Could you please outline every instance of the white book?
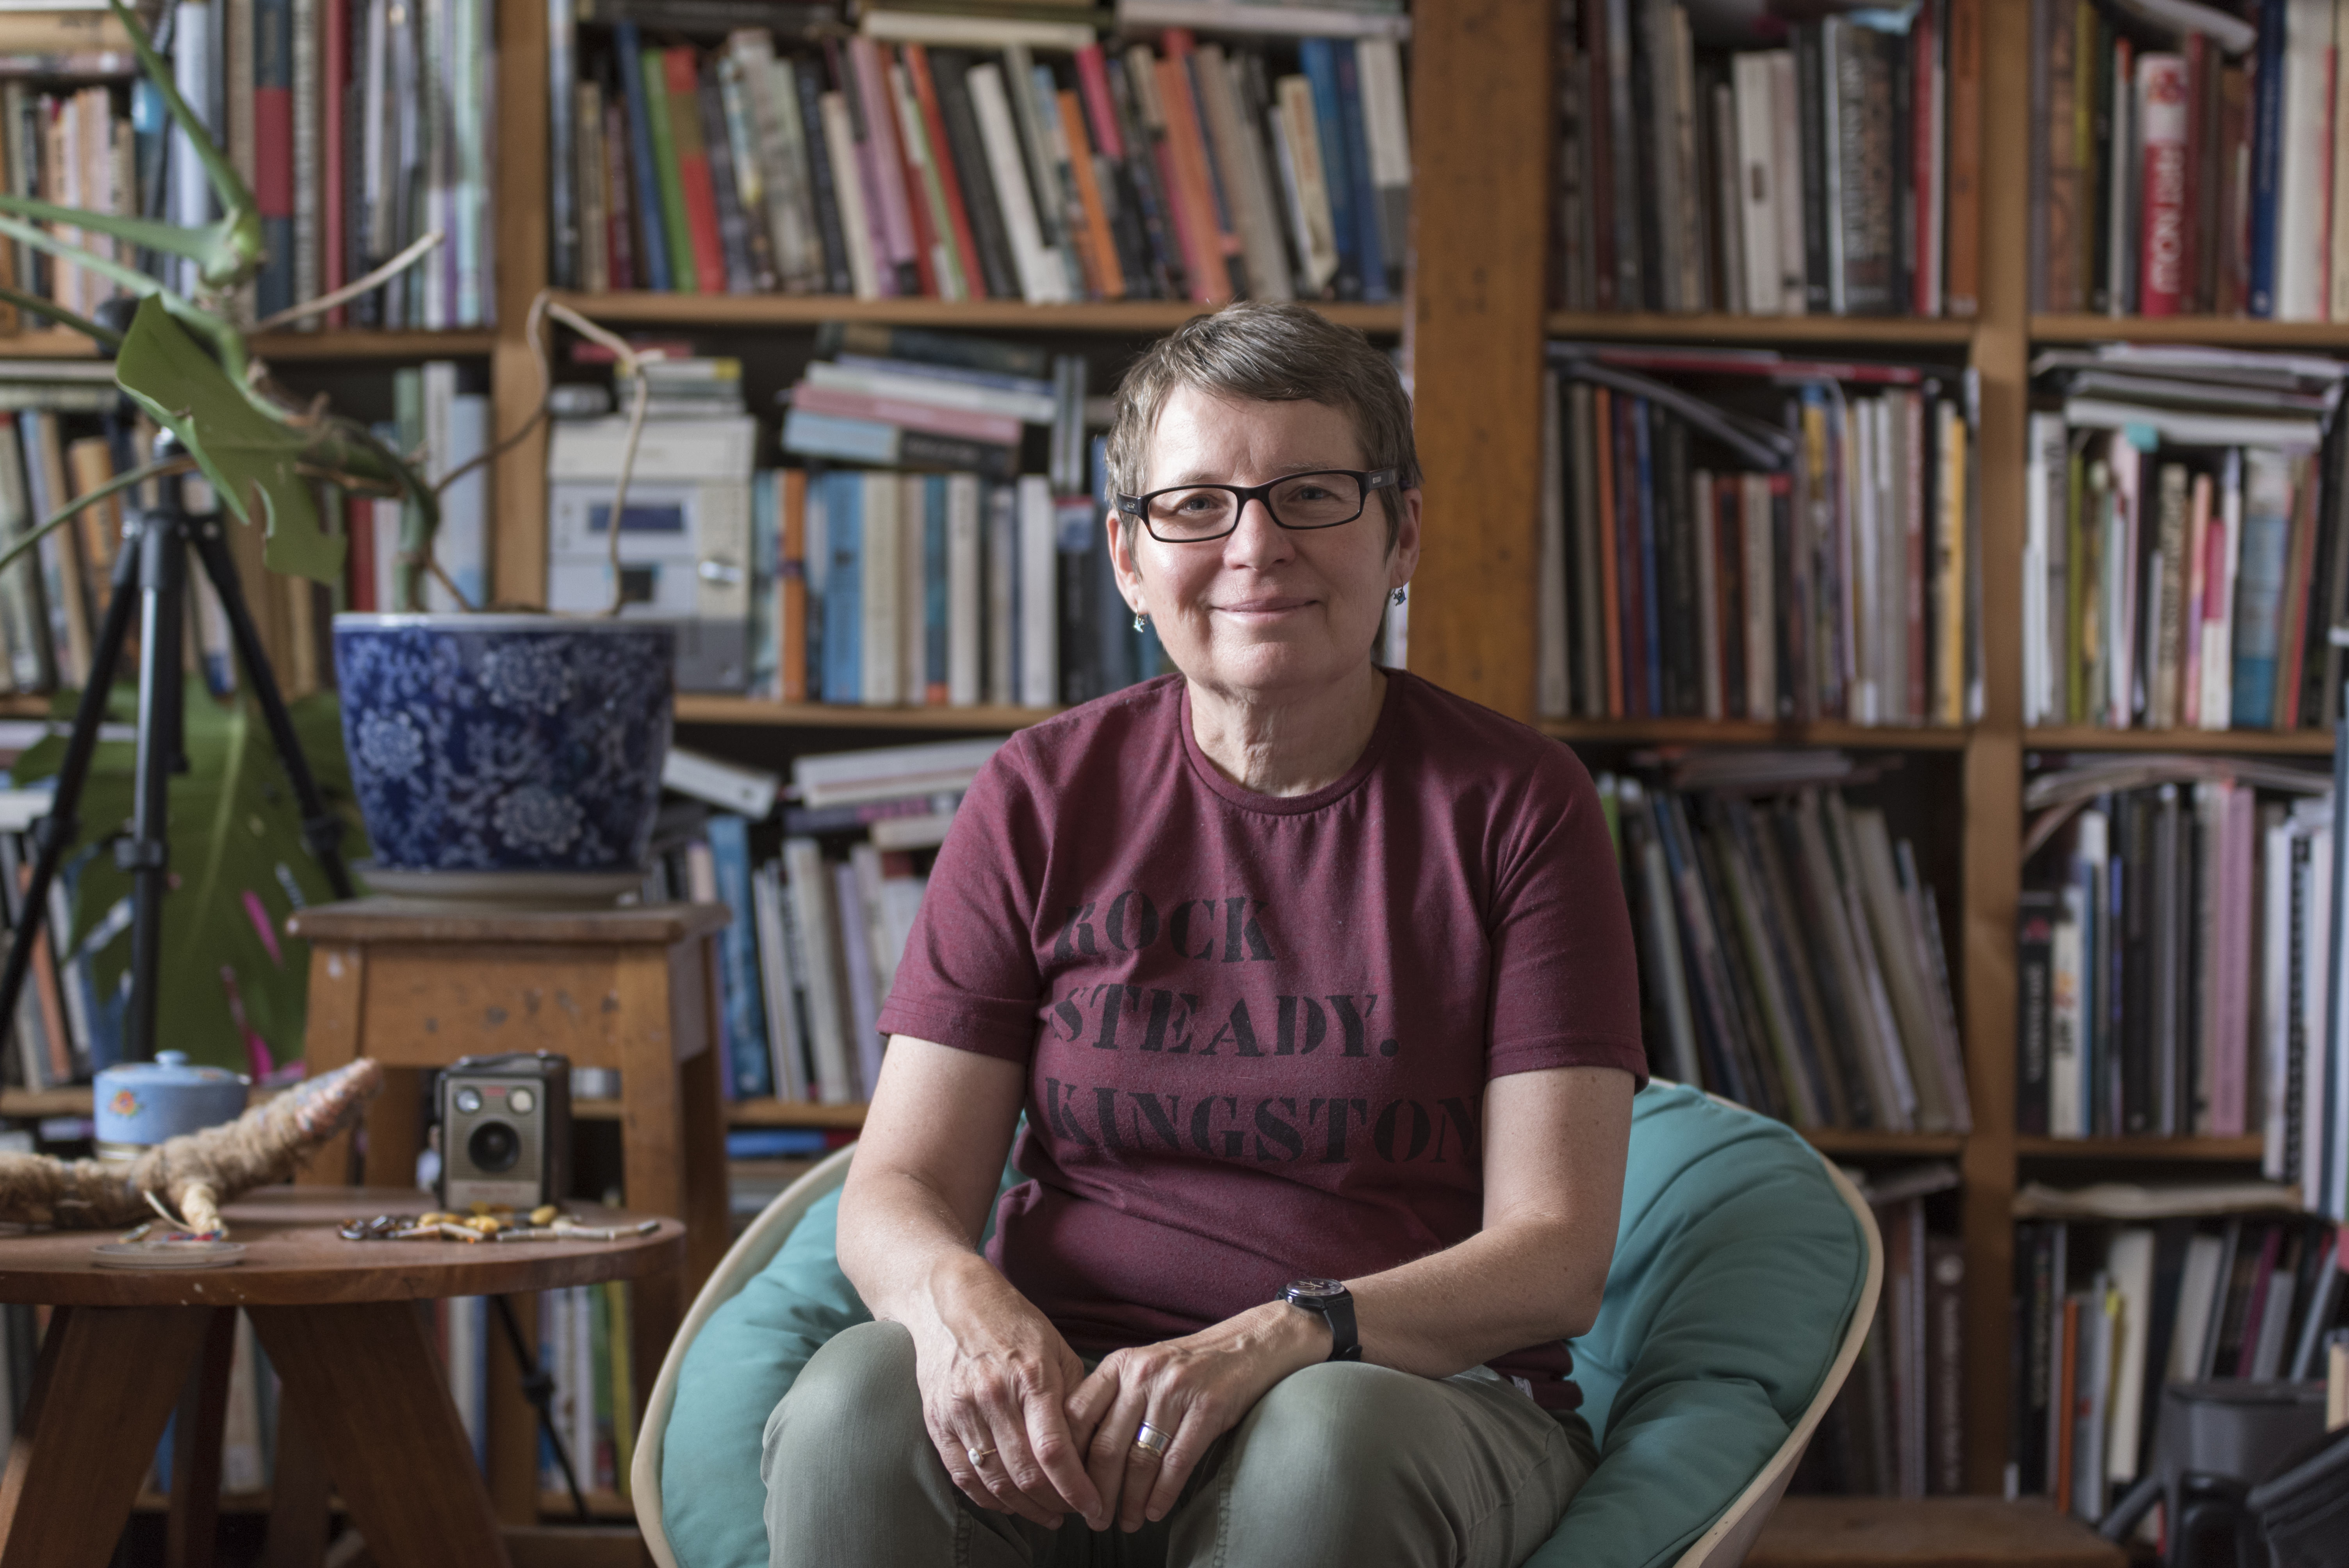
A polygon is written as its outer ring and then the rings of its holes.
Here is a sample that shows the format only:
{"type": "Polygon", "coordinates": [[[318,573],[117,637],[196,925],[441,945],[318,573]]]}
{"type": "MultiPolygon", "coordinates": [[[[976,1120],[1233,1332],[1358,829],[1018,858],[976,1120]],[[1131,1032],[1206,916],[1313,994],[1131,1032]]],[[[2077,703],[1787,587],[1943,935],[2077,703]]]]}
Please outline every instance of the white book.
{"type": "Polygon", "coordinates": [[[1800,108],[1795,63],[1791,50],[1770,52],[1774,118],[1772,148],[1778,227],[1782,314],[1803,315],[1807,309],[1804,195],[1801,172],[1800,108]]]}
{"type": "Polygon", "coordinates": [[[903,532],[900,521],[900,474],[877,470],[862,474],[862,683],[861,702],[866,706],[895,706],[903,700],[902,655],[903,532]]]}
{"type": "Polygon", "coordinates": [[[2212,1330],[2224,1245],[2219,1235],[2195,1234],[2189,1242],[2178,1286],[2178,1305],[2165,1382],[2191,1381],[2200,1377],[2206,1338],[2212,1330]]]}
{"type": "Polygon", "coordinates": [[[2295,1180],[2298,1173],[2287,1170],[2287,1087],[2289,1068],[2290,984],[2291,875],[2294,827],[2279,808],[2261,834],[2261,957],[2259,1053],[2257,1062],[2264,1090],[2262,1174],[2272,1181],[2295,1180]]]}
{"type": "Polygon", "coordinates": [[[885,398],[902,399],[944,408],[1011,418],[1027,423],[1050,425],[1055,418],[1054,399],[1050,392],[1026,392],[974,382],[817,360],[805,366],[805,384],[885,398]]]}
{"type": "Polygon", "coordinates": [[[926,634],[927,592],[926,522],[929,476],[916,473],[899,476],[901,572],[900,624],[902,701],[912,707],[928,702],[926,687],[927,645],[926,634]]]}
{"type": "Polygon", "coordinates": [[[2240,563],[2243,512],[2243,464],[2240,450],[2227,452],[2219,480],[2219,505],[2213,522],[2224,533],[2216,563],[2219,575],[2205,590],[2217,594],[2218,619],[2206,624],[2201,665],[2200,726],[2207,730],[2230,728],[2231,717],[2233,627],[2237,573],[2240,563]]]}
{"type": "MultiPolygon", "coordinates": [[[[308,195],[321,191],[320,85],[320,29],[318,0],[291,0],[292,45],[293,189],[297,194],[294,217],[293,297],[296,304],[322,294],[321,203],[308,195]]],[[[299,330],[315,330],[323,325],[323,317],[310,316],[295,323],[299,330]]]]}
{"type": "Polygon", "coordinates": [[[864,36],[890,42],[916,42],[932,46],[998,50],[1014,46],[1073,54],[1100,41],[1092,25],[1025,21],[977,15],[961,15],[865,8],[858,25],[864,36]]]}
{"type": "Polygon", "coordinates": [[[1047,247],[1038,226],[1037,211],[999,67],[990,63],[971,67],[966,77],[988,170],[996,188],[1024,299],[1030,304],[1066,303],[1070,296],[1066,273],[1056,254],[1047,247]]]}
{"type": "Polygon", "coordinates": [[[2057,1138],[2076,1138],[2085,1136],[2085,1117],[2081,1078],[2082,1048],[2086,1021],[2084,979],[2085,901],[2077,885],[2068,885],[2060,890],[2061,910],[2052,928],[2050,968],[2049,1131],[2057,1138]]]}
{"type": "Polygon", "coordinates": [[[1291,215],[1307,292],[1318,294],[1333,278],[1340,263],[1326,171],[1309,80],[1302,76],[1287,76],[1277,80],[1273,125],[1284,155],[1285,177],[1293,182],[1291,215]]]}
{"type": "MultiPolygon", "coordinates": [[[[489,538],[490,470],[486,466],[472,469],[440,494],[441,522],[434,542],[434,557],[469,603],[478,608],[491,603],[489,538]]],[[[447,472],[473,461],[488,449],[492,414],[488,396],[462,392],[449,399],[446,426],[449,439],[447,472]]],[[[436,583],[428,593],[428,606],[434,609],[454,608],[453,603],[431,602],[434,597],[446,602],[449,592],[436,583]]],[[[428,377],[428,411],[430,394],[428,377]]]]}
{"type": "Polygon", "coordinates": [[[2106,1274],[2099,1271],[2090,1282],[2078,1331],[2079,1404],[2075,1442],[2074,1513],[2090,1521],[2100,1518],[2106,1509],[2108,1474],[2106,1457],[2109,1437],[2116,1345],[2118,1305],[2106,1274]]]}
{"type": "Polygon", "coordinates": [[[1305,5],[1280,0],[1269,5],[1254,0],[1117,0],[1118,23],[1122,29],[1145,31],[1174,26],[1226,34],[1268,34],[1288,37],[1316,36],[1405,40],[1411,36],[1412,18],[1402,11],[1341,3],[1329,5],[1305,5]]]}
{"type": "Polygon", "coordinates": [[[1390,265],[1399,266],[1408,248],[1412,176],[1409,134],[1399,45],[1392,37],[1363,39],[1356,46],[1361,105],[1372,184],[1379,200],[1382,252],[1390,265]]]}
{"type": "Polygon", "coordinates": [[[592,1296],[596,1285],[573,1286],[563,1292],[568,1328],[565,1337],[569,1377],[573,1390],[573,1423],[571,1429],[571,1459],[583,1491],[595,1485],[596,1426],[595,1406],[595,1369],[592,1296]]]}
{"type": "Polygon", "coordinates": [[[803,1051],[793,999],[792,979],[787,956],[781,868],[778,862],[770,861],[756,868],[751,880],[755,932],[776,1093],[786,1100],[808,1099],[803,1051]]]}
{"type": "Polygon", "coordinates": [[[1777,205],[1782,197],[1775,184],[1774,76],[1770,54],[1746,53],[1733,56],[1732,88],[1735,108],[1738,188],[1744,210],[1742,257],[1745,311],[1759,315],[1780,315],[1784,303],[1777,205]]]}
{"type": "Polygon", "coordinates": [[[1878,511],[1878,424],[1873,416],[1882,400],[1870,399],[1852,405],[1847,428],[1856,435],[1849,469],[1853,505],[1848,514],[1851,545],[1850,614],[1857,635],[1852,646],[1855,668],[1847,701],[1850,720],[1863,725],[1883,722],[1879,687],[1883,659],[1880,597],[1882,585],[1882,531],[1878,511]]]}
{"type": "Polygon", "coordinates": [[[865,210],[855,154],[852,123],[843,95],[835,91],[821,95],[820,107],[828,157],[833,168],[834,191],[855,297],[868,300],[881,297],[869,219],[865,210]]]}
{"type": "Polygon", "coordinates": [[[947,650],[948,703],[955,707],[973,707],[981,701],[984,671],[983,646],[984,628],[983,540],[980,481],[972,474],[953,474],[947,480],[947,650]]]}
{"type": "Polygon", "coordinates": [[[998,737],[800,756],[792,763],[792,783],[803,804],[811,807],[963,789],[1005,741],[998,737]]]}
{"type": "MultiPolygon", "coordinates": [[[[205,0],[181,0],[173,11],[173,84],[197,120],[218,135],[222,129],[210,62],[216,47],[213,6],[205,0]]],[[[186,131],[175,127],[171,129],[169,165],[169,210],[172,222],[183,229],[201,228],[211,222],[214,211],[209,178],[186,131]]],[[[196,291],[195,262],[177,259],[169,263],[180,292],[192,296],[196,291]]]]}
{"type": "Polygon", "coordinates": [[[266,1488],[269,1478],[263,1434],[261,1385],[263,1367],[250,1317],[238,1312],[233,1332],[230,1371],[219,1458],[222,1492],[253,1493],[266,1488]]]}
{"type": "Polygon", "coordinates": [[[1018,633],[1014,610],[1018,562],[1017,492],[1011,485],[992,485],[986,490],[985,534],[985,597],[986,701],[996,707],[1012,707],[1019,697],[1014,668],[1018,633]]]}
{"type": "Polygon", "coordinates": [[[1567,551],[1558,374],[1546,368],[1542,377],[1540,529],[1537,561],[1537,713],[1544,717],[1566,717],[1569,712],[1569,665],[1568,650],[1567,551]]]}
{"type": "Polygon", "coordinates": [[[843,969],[849,1064],[854,1078],[853,1099],[869,1099],[876,1077],[870,1069],[868,1054],[878,1049],[877,1019],[881,1003],[881,985],[876,968],[862,880],[853,861],[828,866],[833,881],[838,941],[843,969]]]}
{"type": "Polygon", "coordinates": [[[2051,460],[2060,460],[2064,423],[2060,414],[2036,413],[2031,415],[2026,446],[2025,532],[2023,557],[2023,716],[2026,727],[2048,722],[2052,711],[2054,663],[2049,646],[2048,574],[2051,566],[2048,545],[2051,524],[2048,468],[2051,460]]]}
{"type": "Polygon", "coordinates": [[[755,822],[763,820],[771,811],[782,780],[776,774],[711,757],[700,752],[672,745],[664,759],[661,782],[665,789],[696,798],[755,822]]]}
{"type": "Polygon", "coordinates": [[[2329,181],[2324,178],[2329,161],[2332,125],[2330,62],[2333,38],[2333,0],[2284,0],[2285,30],[2281,150],[2276,206],[2275,296],[2271,315],[2278,320],[2324,320],[2329,291],[2320,265],[2331,226],[2329,181]]]}
{"type": "Polygon", "coordinates": [[[1019,704],[1032,707],[1056,707],[1060,697],[1057,596],[1058,576],[1057,517],[1049,482],[1044,477],[1030,475],[1018,480],[1019,574],[1019,704]]]}
{"type": "Polygon", "coordinates": [[[816,1099],[826,1104],[851,1103],[857,1098],[848,1056],[847,1017],[843,1008],[845,975],[839,944],[831,874],[813,839],[785,839],[781,851],[792,907],[792,929],[799,942],[809,1026],[809,1047],[816,1099]]]}
{"type": "Polygon", "coordinates": [[[2146,1389],[2147,1346],[2153,1309],[2155,1234],[2149,1228],[2127,1227],[2114,1232],[2109,1243],[2106,1266],[2113,1288],[2120,1299],[2119,1342],[2111,1406],[2110,1435],[2106,1456],[2106,1474],[2116,1482],[2134,1480],[2140,1469],[2139,1441],[2146,1389]]]}
{"type": "Polygon", "coordinates": [[[2257,1380],[2272,1380],[2280,1377],[2297,1282],[2292,1271],[2281,1269],[2271,1272],[2259,1331],[2252,1351],[2250,1377],[2257,1380]]]}

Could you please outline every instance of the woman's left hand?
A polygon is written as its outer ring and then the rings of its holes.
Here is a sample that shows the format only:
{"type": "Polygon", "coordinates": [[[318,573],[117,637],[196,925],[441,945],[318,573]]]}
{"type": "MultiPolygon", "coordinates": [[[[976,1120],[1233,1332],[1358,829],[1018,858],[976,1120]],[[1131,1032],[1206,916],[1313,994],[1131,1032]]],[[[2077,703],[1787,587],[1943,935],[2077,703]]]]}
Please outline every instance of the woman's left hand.
{"type": "Polygon", "coordinates": [[[1291,1373],[1328,1358],[1330,1331],[1319,1318],[1282,1302],[1272,1302],[1188,1336],[1110,1353],[1067,1399],[1071,1436],[1085,1452],[1088,1474],[1122,1530],[1130,1532],[1165,1515],[1178,1499],[1190,1474],[1213,1440],[1239,1422],[1269,1388],[1291,1373]],[[1144,1423],[1168,1439],[1163,1453],[1155,1455],[1134,1441],[1144,1423]]]}

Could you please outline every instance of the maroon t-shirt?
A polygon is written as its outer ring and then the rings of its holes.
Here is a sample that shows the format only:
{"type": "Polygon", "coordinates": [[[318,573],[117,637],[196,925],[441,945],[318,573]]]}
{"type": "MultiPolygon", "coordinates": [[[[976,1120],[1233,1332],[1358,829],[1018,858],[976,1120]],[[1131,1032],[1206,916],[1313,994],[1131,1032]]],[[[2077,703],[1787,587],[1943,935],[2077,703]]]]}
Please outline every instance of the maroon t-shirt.
{"type": "MultiPolygon", "coordinates": [[[[1578,1064],[1619,1068],[1645,1079],[1631,933],[1599,797],[1568,748],[1402,672],[1390,672],[1382,711],[1359,763],[1339,782],[1301,797],[1259,795],[1226,779],[1197,749],[1184,680],[1162,676],[1020,732],[979,773],[940,852],[879,1027],[1025,1064],[1028,1124],[1015,1161],[1029,1180],[1001,1198],[989,1258],[1083,1352],[1181,1336],[1272,1298],[1291,1279],[1366,1276],[1460,1242],[1481,1228],[1483,1096],[1490,1078],[1578,1064]]],[[[1496,1359],[1554,1408],[1578,1402],[1563,1343],[1496,1359]]]]}

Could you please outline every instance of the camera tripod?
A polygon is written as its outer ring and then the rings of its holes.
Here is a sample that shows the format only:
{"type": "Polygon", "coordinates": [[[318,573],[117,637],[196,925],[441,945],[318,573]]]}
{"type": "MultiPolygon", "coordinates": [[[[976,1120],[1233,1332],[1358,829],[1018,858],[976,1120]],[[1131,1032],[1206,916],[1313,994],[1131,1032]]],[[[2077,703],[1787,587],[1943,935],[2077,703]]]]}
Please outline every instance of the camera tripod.
{"type": "MultiPolygon", "coordinates": [[[[116,864],[131,874],[133,910],[129,995],[122,1054],[126,1061],[150,1061],[156,1052],[163,901],[169,883],[169,779],[188,768],[183,747],[183,647],[191,552],[200,563],[222,606],[243,679],[259,704],[274,748],[291,784],[301,816],[303,839],[338,900],[353,897],[353,886],[338,850],[342,824],[326,810],[245,601],[218,512],[198,518],[186,510],[176,476],[157,480],[160,501],[129,513],[112,573],[106,614],[93,639],[89,672],[78,705],[48,814],[35,829],[38,854],[16,904],[21,912],[0,979],[0,1029],[13,1025],[51,886],[79,834],[78,807],[135,614],[139,634],[136,793],[128,835],[115,840],[116,864]]],[[[177,454],[179,444],[168,432],[156,442],[158,460],[177,454]]]]}

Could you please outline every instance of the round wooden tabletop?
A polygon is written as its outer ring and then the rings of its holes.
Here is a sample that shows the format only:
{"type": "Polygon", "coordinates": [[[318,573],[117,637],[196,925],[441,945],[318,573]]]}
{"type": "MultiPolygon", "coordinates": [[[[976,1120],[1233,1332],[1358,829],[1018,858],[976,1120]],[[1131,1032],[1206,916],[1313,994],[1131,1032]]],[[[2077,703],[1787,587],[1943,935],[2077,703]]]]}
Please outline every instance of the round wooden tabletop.
{"type": "MultiPolygon", "coordinates": [[[[336,1232],[345,1222],[384,1214],[419,1214],[433,1207],[429,1194],[416,1190],[290,1187],[263,1189],[223,1207],[230,1239],[247,1249],[235,1264],[204,1269],[147,1270],[98,1267],[95,1249],[122,1233],[114,1230],[14,1232],[0,1228],[0,1302],[107,1306],[326,1305],[523,1293],[648,1275],[683,1264],[685,1228],[676,1220],[661,1219],[656,1231],[618,1240],[469,1243],[451,1241],[345,1241],[336,1232]]],[[[586,1226],[631,1226],[647,1217],[574,1202],[564,1210],[586,1226]]]]}

